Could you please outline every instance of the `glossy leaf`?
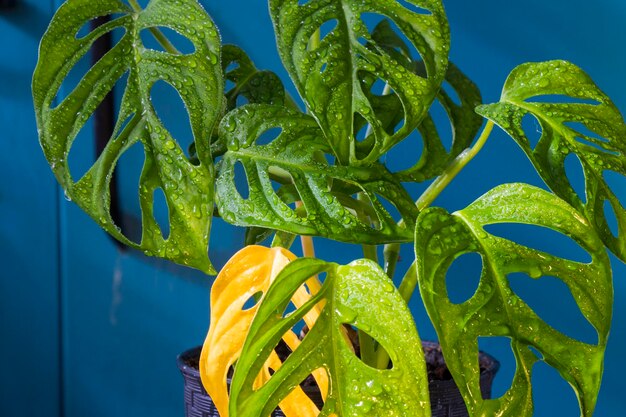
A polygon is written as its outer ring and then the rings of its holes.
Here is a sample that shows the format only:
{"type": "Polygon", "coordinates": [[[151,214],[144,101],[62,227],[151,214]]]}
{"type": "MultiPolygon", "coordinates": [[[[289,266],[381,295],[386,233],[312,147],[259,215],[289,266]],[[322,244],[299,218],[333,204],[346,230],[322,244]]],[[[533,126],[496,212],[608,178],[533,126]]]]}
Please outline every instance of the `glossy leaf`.
{"type": "Polygon", "coordinates": [[[327,372],[330,382],[329,392],[320,416],[430,416],[428,384],[425,366],[421,353],[421,345],[410,311],[392,283],[379,266],[368,260],[356,261],[345,267],[311,258],[302,258],[291,263],[280,273],[268,291],[254,319],[240,358],[237,364],[231,387],[230,415],[252,417],[269,415],[270,411],[313,371],[322,368],[327,372]],[[255,388],[254,379],[283,334],[312,309],[322,305],[319,318],[300,345],[263,386],[255,388]],[[364,330],[384,347],[390,355],[393,365],[391,369],[374,369],[356,357],[343,332],[344,323],[364,330]],[[310,301],[285,317],[281,316],[296,291],[311,277],[322,273],[327,273],[322,288],[310,301]]]}
{"type": "Polygon", "coordinates": [[[270,0],[270,8],[277,38],[279,52],[284,64],[310,111],[318,122],[334,154],[342,165],[376,162],[384,153],[411,133],[426,115],[444,77],[447,68],[449,44],[449,28],[443,7],[440,0],[406,0],[407,6],[395,0],[310,0],[303,4],[298,0],[270,0]],[[420,76],[399,65],[395,54],[391,54],[373,40],[363,20],[366,14],[374,14],[391,19],[415,47],[421,56],[427,70],[425,76],[420,76]],[[369,75],[385,81],[399,98],[403,105],[404,123],[396,132],[385,130],[360,81],[369,75]],[[371,125],[375,139],[371,151],[364,157],[357,157],[354,119],[358,114],[371,125]],[[335,26],[317,45],[315,32],[325,24],[335,26]]]}
{"type": "Polygon", "coordinates": [[[442,137],[433,117],[430,113],[417,128],[425,145],[417,163],[412,167],[395,174],[400,181],[422,182],[436,177],[442,174],[452,161],[471,145],[482,124],[482,119],[475,112],[475,107],[481,103],[481,94],[477,86],[455,66],[451,63],[447,71],[445,80],[449,83],[459,97],[460,103],[456,103],[445,90],[441,89],[437,95],[437,99],[447,114],[452,131],[452,138],[442,137]],[[448,152],[443,143],[450,140],[452,144],[448,152]]]}
{"type": "Polygon", "coordinates": [[[227,144],[228,150],[222,160],[216,185],[218,209],[223,218],[230,223],[242,226],[258,226],[304,235],[318,235],[342,241],[373,244],[394,241],[412,241],[412,234],[409,227],[398,226],[396,221],[380,202],[379,195],[395,205],[407,224],[413,225],[417,212],[412,199],[384,167],[346,167],[329,165],[324,156],[329,150],[314,119],[309,116],[279,106],[249,105],[231,112],[220,125],[220,136],[227,144]],[[238,162],[244,166],[250,196],[246,199],[238,192],[235,177],[235,166],[238,162]],[[266,131],[278,128],[282,130],[273,141],[263,146],[254,143],[266,131]],[[279,190],[275,190],[270,174],[272,170],[282,172],[287,177],[285,183],[279,190]],[[373,204],[362,204],[349,196],[359,192],[364,193],[373,204]],[[357,211],[365,211],[372,223],[361,221],[356,214],[357,211]],[[296,210],[288,205],[296,201],[303,201],[303,207],[296,210]]]}
{"type": "Polygon", "coordinates": [[[222,110],[222,78],[220,64],[220,40],[214,24],[196,0],[180,0],[175,3],[165,0],[152,0],[144,11],[134,11],[124,2],[117,0],[68,0],[57,12],[42,40],[39,60],[33,79],[33,92],[41,145],[54,173],[69,197],[118,240],[143,252],[197,268],[209,273],[215,272],[208,258],[208,241],[213,209],[213,167],[208,138],[222,110]],[[110,211],[110,182],[119,157],[138,141],[144,146],[145,161],[139,185],[143,232],[140,244],[130,241],[113,222],[110,211]],[[113,136],[98,159],[81,179],[72,178],[67,161],[76,137],[98,106],[119,80],[128,76],[113,136]],[[185,156],[180,146],[163,125],[150,101],[151,88],[160,79],[176,88],[188,110],[200,164],[193,164],[185,156]],[[54,103],[55,97],[67,75],[98,38],[116,28],[123,28],[126,32],[116,45],[88,71],[73,91],[61,103],[54,103]],[[187,37],[194,44],[195,52],[185,55],[177,55],[144,48],[139,32],[156,27],[168,27],[187,37]],[[169,210],[169,238],[165,238],[153,214],[154,191],[163,189],[169,210]],[[83,37],[78,37],[79,30],[90,20],[111,14],[114,19],[83,37]]]}
{"type": "MultiPolygon", "coordinates": [[[[432,115],[432,109],[417,128],[423,142],[421,156],[416,150],[415,157],[416,163],[410,168],[396,173],[396,177],[402,182],[422,182],[436,177],[441,174],[460,153],[470,146],[483,122],[482,118],[474,110],[482,101],[480,89],[451,62],[446,72],[445,80],[458,98],[458,103],[441,87],[436,98],[447,114],[452,131],[452,138],[442,137],[432,115]],[[444,141],[452,144],[449,151],[445,150],[444,141]]],[[[372,31],[372,38],[377,46],[383,49],[409,71],[423,76],[426,70],[422,61],[416,61],[411,57],[409,45],[393,30],[388,20],[384,20],[372,31]]],[[[391,92],[383,95],[367,94],[376,114],[385,130],[392,129],[403,121],[403,105],[397,95],[391,92]]],[[[373,145],[374,137],[370,135],[357,145],[357,152],[362,153],[369,153],[373,145]]],[[[355,130],[361,130],[368,122],[360,117],[355,120],[355,130]]],[[[370,76],[365,82],[366,90],[369,91],[376,79],[370,76]]]]}
{"type": "Polygon", "coordinates": [[[428,209],[420,214],[416,231],[416,259],[422,297],[439,337],[447,364],[466,401],[471,416],[533,416],[531,381],[533,364],[538,360],[531,347],[541,353],[546,363],[555,368],[573,387],[580,401],[583,416],[592,416],[601,380],[604,354],[611,320],[613,293],[610,263],[602,242],[588,220],[565,202],[549,192],[524,184],[510,184],[497,187],[463,210],[450,214],[439,208],[428,209]],[[571,338],[551,327],[534,312],[511,288],[507,275],[519,272],[536,279],[545,276],[556,276],[568,286],[581,312],[598,332],[598,345],[588,344],[571,338]],[[483,400],[479,385],[478,343],[478,336],[501,336],[509,338],[518,365],[511,388],[499,399],[483,400]],[[570,237],[591,255],[591,263],[581,263],[564,259],[487,233],[483,227],[497,223],[524,223],[552,229],[570,237]],[[465,302],[454,305],[447,296],[446,273],[455,258],[468,253],[478,253],[482,257],[483,267],[479,285],[474,295],[465,302]]]}
{"type": "MultiPolygon", "coordinates": [[[[297,257],[283,248],[270,248],[259,246],[248,246],[233,256],[224,267],[213,284],[211,294],[211,325],[203,347],[200,362],[200,369],[203,385],[213,401],[221,417],[228,417],[228,372],[237,361],[260,301],[274,279],[285,266],[297,257]],[[255,298],[259,301],[253,306],[246,309],[246,303],[255,298]]],[[[315,405],[297,386],[294,391],[279,404],[286,417],[315,417],[318,411],[315,405]]],[[[270,377],[272,372],[280,368],[282,362],[273,351],[255,380],[255,386],[262,386],[270,377]]],[[[293,297],[294,305],[300,306],[306,303],[311,296],[305,288],[300,288],[293,297]]],[[[290,330],[282,337],[291,349],[296,349],[300,342],[297,336],[290,330]]],[[[319,315],[319,311],[314,309],[303,318],[311,328],[319,315]]],[[[323,392],[327,392],[327,380],[323,373],[316,373],[316,378],[323,392]]],[[[316,278],[312,278],[311,288],[319,288],[316,278]]]]}
{"type": "Polygon", "coordinates": [[[276,74],[270,71],[262,71],[257,69],[252,61],[242,49],[234,45],[225,45],[223,48],[223,54],[222,65],[224,72],[225,78],[233,83],[232,87],[226,91],[226,95],[228,103],[228,111],[237,107],[237,99],[241,97],[245,98],[248,103],[283,105],[285,101],[285,90],[282,82],[276,74]]]}
{"type": "MultiPolygon", "coordinates": [[[[265,70],[258,70],[249,56],[240,47],[233,45],[224,45],[222,52],[222,67],[224,72],[225,86],[225,103],[223,116],[231,110],[249,103],[256,104],[284,105],[286,96],[285,89],[281,80],[275,73],[265,70]]],[[[221,156],[226,150],[226,144],[220,139],[216,128],[213,133],[211,150],[214,158],[221,156]]]]}
{"type": "Polygon", "coordinates": [[[525,64],[516,68],[507,79],[500,102],[477,108],[479,113],[492,120],[513,137],[526,153],[543,179],[554,192],[587,215],[609,249],[622,259],[626,261],[626,210],[604,177],[609,172],[626,175],[626,126],[621,114],[612,102],[581,69],[566,61],[552,61],[525,64]],[[580,159],[585,175],[585,197],[578,196],[566,175],[565,161],[569,154],[574,154],[580,159]],[[536,118],[542,130],[542,136],[534,147],[522,127],[522,118],[528,113],[536,118]],[[609,202],[616,215],[618,226],[618,235],[614,236],[609,227],[604,210],[605,201],[609,202]]]}

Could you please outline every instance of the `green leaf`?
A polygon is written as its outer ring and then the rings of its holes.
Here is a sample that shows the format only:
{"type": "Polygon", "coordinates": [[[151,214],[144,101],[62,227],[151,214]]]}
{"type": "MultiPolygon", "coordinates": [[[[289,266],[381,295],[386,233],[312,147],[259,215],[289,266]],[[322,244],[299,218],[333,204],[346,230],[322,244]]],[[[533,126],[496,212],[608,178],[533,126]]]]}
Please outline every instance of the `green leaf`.
{"type": "Polygon", "coordinates": [[[274,231],[270,229],[251,226],[251,227],[246,228],[244,240],[244,244],[245,246],[261,244],[264,240],[268,239],[274,232],[274,231]]]}
{"type": "Polygon", "coordinates": [[[395,173],[396,177],[403,182],[423,182],[441,175],[454,159],[471,146],[472,142],[482,125],[482,118],[476,114],[474,109],[482,102],[480,91],[477,86],[454,65],[450,62],[445,79],[460,98],[460,103],[456,103],[447,92],[441,89],[436,97],[447,114],[452,131],[451,148],[448,152],[442,143],[451,139],[441,137],[433,116],[429,114],[418,127],[424,146],[419,161],[411,168],[395,173]]]}
{"type": "Polygon", "coordinates": [[[232,82],[233,86],[226,93],[228,104],[228,111],[237,107],[237,99],[241,97],[245,98],[248,103],[283,105],[285,102],[285,90],[281,80],[276,74],[270,71],[261,71],[257,69],[252,61],[242,49],[234,45],[224,45],[222,53],[222,66],[224,71],[225,79],[232,82]]]}
{"type": "Polygon", "coordinates": [[[383,166],[361,167],[331,166],[324,156],[330,151],[313,117],[280,106],[258,105],[247,105],[229,113],[220,126],[220,140],[227,142],[228,150],[220,163],[220,171],[216,182],[217,202],[220,215],[230,223],[241,226],[259,226],[302,235],[318,235],[346,242],[376,244],[394,241],[410,241],[417,210],[410,196],[383,166]],[[240,162],[245,170],[249,193],[246,199],[237,189],[235,167],[240,162]],[[395,206],[408,226],[400,226],[383,205],[381,198],[395,206]],[[264,132],[280,129],[277,137],[268,144],[255,144],[264,132]],[[371,205],[357,201],[351,195],[363,192],[369,198],[371,205]],[[371,223],[360,221],[357,212],[365,212],[371,223]],[[272,172],[282,176],[283,185],[272,180],[272,172]],[[302,200],[303,206],[296,209],[289,204],[302,200]]]}
{"type": "Polygon", "coordinates": [[[621,259],[626,261],[626,211],[604,177],[607,172],[626,175],[626,126],[620,112],[612,102],[581,69],[566,61],[545,62],[524,64],[513,70],[506,82],[500,102],[479,107],[477,111],[482,115],[492,120],[512,136],[526,153],[545,182],[555,193],[586,214],[599,233],[605,245],[621,259]],[[586,197],[577,195],[566,175],[565,160],[571,153],[578,157],[584,170],[586,197]],[[543,132],[537,144],[533,145],[522,128],[522,118],[528,114],[535,116],[543,132]],[[603,208],[607,200],[615,213],[618,225],[617,237],[611,231],[603,208]]]}
{"type": "Polygon", "coordinates": [[[144,11],[133,11],[127,4],[117,0],[69,0],[58,10],[42,40],[39,60],[33,79],[33,92],[41,145],[54,173],[69,197],[119,241],[145,252],[214,274],[207,252],[213,205],[213,165],[207,138],[213,130],[222,106],[222,78],[220,64],[220,40],[214,24],[196,0],[181,0],[174,3],[166,0],[152,0],[144,11]],[[144,146],[145,160],[139,186],[143,233],[140,244],[133,242],[123,235],[111,218],[109,186],[118,158],[138,141],[144,146]],[[114,133],[101,155],[85,175],[79,179],[72,178],[67,161],[76,137],[98,106],[119,80],[128,75],[114,133]],[[151,88],[160,79],[175,87],[189,111],[191,126],[200,163],[195,165],[186,158],[180,146],[159,120],[150,100],[151,88]],[[55,98],[69,72],[101,36],[116,28],[123,28],[126,32],[113,48],[89,70],[72,92],[55,108],[55,98]],[[194,44],[195,52],[185,55],[178,55],[147,49],[142,44],[140,32],[156,27],[168,27],[185,36],[194,44]],[[165,239],[153,215],[153,193],[159,188],[163,189],[169,209],[169,237],[165,239]],[[112,20],[83,37],[77,35],[82,26],[93,19],[112,14],[112,20]]]}
{"type": "Polygon", "coordinates": [[[367,164],[377,161],[381,155],[410,134],[426,115],[444,77],[448,63],[449,35],[448,23],[440,0],[408,0],[401,3],[393,0],[311,0],[300,6],[299,0],[270,0],[270,10],[274,24],[280,55],[308,108],[321,127],[327,141],[341,164],[367,164]],[[363,20],[367,14],[375,14],[392,20],[415,47],[423,59],[427,75],[423,77],[408,70],[396,60],[397,54],[390,54],[373,40],[363,20]],[[372,76],[387,83],[403,103],[404,124],[397,130],[385,130],[363,86],[362,80],[372,76]],[[355,117],[363,117],[371,126],[375,141],[369,153],[360,159],[356,152],[356,133],[354,122],[355,117]],[[319,43],[315,41],[316,30],[326,25],[335,26],[319,43]]]}
{"type": "Polygon", "coordinates": [[[278,275],[266,294],[251,326],[231,384],[230,416],[266,416],[300,383],[313,371],[322,368],[329,374],[330,389],[320,416],[327,416],[333,413],[338,416],[430,416],[428,382],[419,339],[410,311],[385,273],[371,260],[358,260],[345,267],[310,258],[302,258],[292,262],[278,275]],[[322,311],[315,324],[299,346],[265,384],[257,390],[253,389],[254,380],[269,355],[284,333],[297,323],[316,305],[323,305],[322,311]],[[347,343],[343,329],[344,324],[352,325],[365,331],[382,345],[390,355],[393,365],[390,369],[374,369],[355,356],[351,346],[347,343]],[[322,289],[305,305],[284,317],[280,314],[288,307],[291,297],[310,277],[323,273],[327,274],[322,289]]]}
{"type": "Polygon", "coordinates": [[[420,288],[425,305],[438,334],[447,364],[466,401],[471,416],[533,416],[531,382],[533,365],[538,359],[530,348],[534,348],[542,354],[546,363],[555,368],[574,389],[579,399],[583,416],[592,416],[602,376],[603,360],[612,314],[613,291],[610,264],[604,245],[587,219],[558,197],[546,191],[524,184],[508,184],[497,187],[463,210],[450,214],[438,207],[421,212],[416,229],[416,254],[420,288]],[[546,275],[557,277],[567,285],[583,315],[598,332],[598,345],[588,344],[569,337],[549,326],[511,289],[507,276],[518,271],[536,279],[546,275]],[[502,336],[510,338],[518,366],[511,387],[500,399],[483,400],[479,385],[478,336],[502,336]],[[581,263],[560,258],[487,233],[483,227],[497,223],[523,223],[552,229],[570,237],[591,255],[591,263],[581,263]],[[483,267],[479,285],[474,295],[464,303],[454,304],[449,300],[446,284],[446,273],[454,259],[466,253],[478,253],[482,257],[483,267]]]}
{"type": "MultiPolygon", "coordinates": [[[[262,71],[257,69],[253,62],[243,49],[234,45],[224,45],[222,49],[222,67],[226,84],[224,113],[220,119],[227,113],[235,108],[249,103],[254,104],[263,104],[284,105],[286,100],[285,89],[281,80],[276,74],[270,71],[262,71]]],[[[217,128],[213,133],[211,150],[214,158],[222,155],[226,150],[226,144],[219,140],[217,128]]]]}
{"type": "MultiPolygon", "coordinates": [[[[474,110],[482,101],[480,89],[451,62],[446,72],[445,79],[458,98],[458,103],[441,87],[436,98],[447,114],[452,131],[452,138],[441,137],[431,111],[417,128],[423,141],[422,153],[415,152],[416,165],[396,173],[396,177],[402,182],[422,182],[439,176],[462,151],[468,148],[482,125],[483,119],[474,110]],[[449,153],[444,145],[444,141],[452,143],[449,153]]],[[[372,31],[372,38],[376,45],[384,50],[409,71],[423,76],[426,72],[423,61],[413,61],[408,45],[393,29],[388,20],[384,20],[372,31]]],[[[384,95],[367,94],[371,104],[384,129],[391,130],[403,120],[403,105],[397,95],[390,92],[384,95]]],[[[370,153],[374,142],[374,135],[370,135],[357,145],[358,155],[370,153]]],[[[355,119],[355,131],[361,130],[368,123],[362,116],[355,119]]],[[[370,76],[364,83],[368,92],[376,79],[370,76]]]]}

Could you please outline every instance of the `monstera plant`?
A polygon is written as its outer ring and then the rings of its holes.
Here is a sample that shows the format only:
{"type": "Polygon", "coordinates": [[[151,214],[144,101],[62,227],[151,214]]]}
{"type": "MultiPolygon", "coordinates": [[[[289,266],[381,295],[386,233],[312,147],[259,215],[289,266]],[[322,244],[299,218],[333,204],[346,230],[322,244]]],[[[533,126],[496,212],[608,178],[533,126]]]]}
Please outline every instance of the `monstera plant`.
{"type": "Polygon", "coordinates": [[[229,261],[212,285],[211,326],[201,357],[202,380],[222,416],[267,416],[277,405],[289,416],[430,416],[427,376],[418,333],[406,303],[418,289],[435,328],[450,372],[459,387],[471,416],[530,416],[533,412],[531,378],[533,364],[540,360],[555,368],[576,392],[583,416],[592,416],[600,386],[613,302],[612,276],[608,251],[626,260],[626,211],[605,179],[608,172],[626,175],[626,126],[618,109],[582,70],[565,60],[524,64],[511,71],[498,103],[482,105],[480,91],[448,58],[451,38],[442,0],[268,0],[280,56],[306,108],[300,108],[274,73],[258,70],[243,49],[222,43],[216,26],[197,0],[150,0],[144,8],[135,0],[67,0],[58,10],[41,42],[39,62],[32,82],[41,145],[53,171],[68,196],[116,239],[145,253],[215,274],[209,255],[209,234],[214,216],[246,229],[246,246],[229,261]],[[431,205],[440,193],[483,147],[495,125],[507,132],[525,152],[550,191],[519,183],[501,185],[454,213],[431,205]],[[544,322],[511,288],[508,275],[520,272],[536,279],[547,275],[559,278],[569,288],[581,312],[597,331],[597,343],[590,344],[569,337],[544,322]],[[112,215],[110,185],[120,156],[139,143],[146,156],[138,185],[142,230],[140,239],[128,238],[112,215]],[[114,86],[120,94],[114,131],[96,161],[79,177],[73,176],[67,160],[78,134],[114,86]],[[484,399],[480,392],[477,338],[481,336],[510,337],[517,367],[511,388],[499,399],[484,399]],[[489,233],[485,227],[501,222],[545,227],[573,239],[590,255],[589,263],[571,261],[489,233]],[[187,107],[194,143],[186,150],[159,118],[151,100],[152,88],[160,80],[174,87],[187,107]],[[445,273],[456,258],[469,253],[479,253],[483,266],[477,290],[467,301],[455,303],[449,297],[445,273]],[[314,258],[311,235],[363,246],[364,258],[343,266],[314,258]],[[117,29],[116,42],[63,97],[64,79],[100,38],[117,29]],[[424,142],[411,167],[400,171],[386,163],[386,153],[417,131],[424,142]],[[565,173],[565,159],[573,153],[581,160],[585,176],[585,195],[578,195],[565,173]],[[405,276],[394,285],[400,244],[413,243],[415,259],[405,276]],[[312,373],[325,400],[321,410],[302,391],[299,384],[312,373]],[[169,211],[167,234],[154,217],[155,191],[164,193],[169,211]],[[446,111],[454,137],[444,138],[431,111],[436,100],[446,111]],[[541,128],[541,137],[534,144],[521,122],[529,114],[541,128]],[[191,52],[178,52],[164,27],[194,44],[191,52]],[[434,180],[421,196],[411,196],[405,184],[434,180]],[[306,256],[298,260],[288,249],[300,235],[306,256]],[[618,231],[612,231],[605,206],[614,211],[618,231]],[[161,45],[156,49],[143,42],[148,34],[161,45]],[[277,346],[287,345],[291,354],[279,356],[277,346]],[[102,25],[88,26],[89,21],[108,16],[102,25]],[[304,320],[308,332],[298,335],[304,320]],[[273,236],[271,247],[260,245],[273,236]]]}

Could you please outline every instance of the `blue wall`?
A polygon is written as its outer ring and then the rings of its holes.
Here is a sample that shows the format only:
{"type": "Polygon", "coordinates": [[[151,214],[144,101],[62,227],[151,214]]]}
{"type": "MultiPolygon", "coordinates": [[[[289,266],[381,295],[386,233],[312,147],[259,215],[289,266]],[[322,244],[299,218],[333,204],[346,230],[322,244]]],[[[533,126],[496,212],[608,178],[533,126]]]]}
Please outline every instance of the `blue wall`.
{"type": "MultiPolygon", "coordinates": [[[[0,416],[19,417],[46,415],[51,417],[182,416],[182,382],[175,365],[176,353],[202,342],[208,323],[208,296],[211,280],[198,273],[118,249],[102,231],[73,204],[65,201],[55,184],[37,144],[29,85],[36,58],[36,46],[58,0],[22,0],[18,10],[0,12],[0,142],[4,151],[0,155],[0,257],[3,266],[0,275],[0,370],[0,416]]],[[[582,0],[529,0],[521,2],[447,0],[446,4],[451,23],[453,40],[452,59],[481,87],[485,101],[496,101],[507,73],[520,62],[566,58],[585,68],[622,109],[626,109],[626,1],[608,0],[591,4],[582,0]]],[[[437,203],[452,210],[462,207],[500,182],[524,181],[542,185],[520,150],[503,133],[495,133],[479,156],[442,195],[437,203]]],[[[276,52],[265,1],[239,0],[224,1],[208,0],[203,2],[222,30],[224,42],[241,44],[261,67],[274,70],[287,79],[276,52]]],[[[626,267],[615,260],[616,303],[612,336],[607,354],[607,367],[596,414],[601,417],[622,416],[626,401],[620,390],[626,362],[622,354],[626,349],[626,267]]],[[[573,392],[547,365],[536,368],[537,415],[578,416],[573,392]],[[545,392],[556,393],[550,399],[545,392]]],[[[520,283],[532,305],[552,307],[540,312],[558,328],[576,335],[581,323],[572,318],[563,288],[551,282],[520,283]]],[[[218,222],[213,231],[213,258],[220,266],[242,241],[242,233],[218,222]]],[[[503,360],[503,370],[496,384],[496,392],[504,391],[514,368],[508,360],[510,349],[501,340],[488,340],[480,345],[503,360]]],[[[572,249],[564,242],[536,231],[511,230],[510,235],[536,247],[552,246],[569,253],[572,249]]],[[[347,262],[360,255],[359,249],[319,240],[318,255],[326,259],[347,262]]],[[[412,303],[422,337],[435,337],[416,296],[412,303]]],[[[131,212],[136,200],[130,180],[121,185],[124,207],[131,212]]],[[[85,157],[93,153],[88,136],[79,149],[85,157]]],[[[410,264],[411,248],[404,249],[402,266],[410,264]]],[[[137,172],[126,164],[127,178],[137,172]]],[[[621,183],[619,193],[626,194],[626,185],[621,183]]],[[[466,273],[455,278],[462,282],[466,273]]]]}

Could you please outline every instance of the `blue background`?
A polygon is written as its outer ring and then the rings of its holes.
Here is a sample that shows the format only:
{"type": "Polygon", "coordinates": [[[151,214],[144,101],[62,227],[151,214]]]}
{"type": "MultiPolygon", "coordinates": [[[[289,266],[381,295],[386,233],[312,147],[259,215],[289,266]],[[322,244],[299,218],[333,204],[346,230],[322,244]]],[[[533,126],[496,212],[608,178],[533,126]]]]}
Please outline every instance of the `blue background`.
{"type": "MultiPolygon", "coordinates": [[[[30,94],[30,78],[35,65],[38,42],[58,2],[49,0],[21,0],[18,9],[0,12],[0,235],[0,416],[17,417],[44,415],[51,417],[182,416],[182,382],[175,365],[176,354],[202,342],[208,325],[208,299],[211,280],[198,273],[119,249],[75,204],[66,202],[55,183],[38,145],[30,94]]],[[[626,1],[608,0],[591,3],[581,0],[529,0],[522,2],[447,0],[446,4],[452,29],[452,60],[481,87],[485,102],[496,101],[507,73],[521,62],[565,58],[585,69],[622,110],[626,109],[626,1]]],[[[451,210],[461,208],[492,187],[503,182],[522,181],[542,185],[523,153],[502,132],[496,132],[478,157],[441,196],[437,203],[451,210]]],[[[203,1],[220,28],[225,42],[241,44],[261,68],[274,70],[287,79],[278,59],[265,1],[247,0],[203,1]]],[[[613,329],[606,359],[606,371],[595,416],[623,416],[626,402],[621,383],[626,367],[626,267],[614,259],[616,295],[613,329]]],[[[515,288],[551,324],[570,335],[587,338],[590,334],[563,285],[547,278],[533,283],[521,276],[514,281],[515,288]]],[[[537,416],[577,416],[578,412],[573,392],[548,366],[538,364],[534,376],[537,416]]],[[[535,247],[553,250],[563,256],[577,256],[576,248],[556,235],[534,229],[514,228],[499,232],[535,247]]],[[[243,232],[217,222],[212,234],[212,257],[219,267],[242,242],[243,232]]],[[[481,346],[502,360],[504,366],[495,386],[495,394],[505,392],[514,370],[507,340],[481,340],[481,346]]],[[[477,276],[476,260],[468,259],[466,264],[455,265],[448,278],[458,284],[458,298],[471,293],[477,276]]],[[[318,255],[325,259],[346,262],[360,256],[360,249],[318,239],[318,255]]],[[[434,334],[417,297],[411,302],[422,338],[433,339],[434,334]]],[[[127,179],[122,185],[123,208],[130,214],[137,208],[132,181],[127,179]]],[[[182,112],[180,105],[166,99],[167,91],[157,106],[172,119],[182,112]]],[[[76,159],[87,158],[93,153],[88,135],[80,141],[76,159]]],[[[132,154],[120,169],[131,179],[137,173],[132,154]]],[[[612,184],[626,202],[626,182],[612,184]]],[[[411,248],[404,248],[402,267],[410,264],[411,248]]],[[[580,183],[580,174],[573,170],[572,177],[580,183]]]]}

